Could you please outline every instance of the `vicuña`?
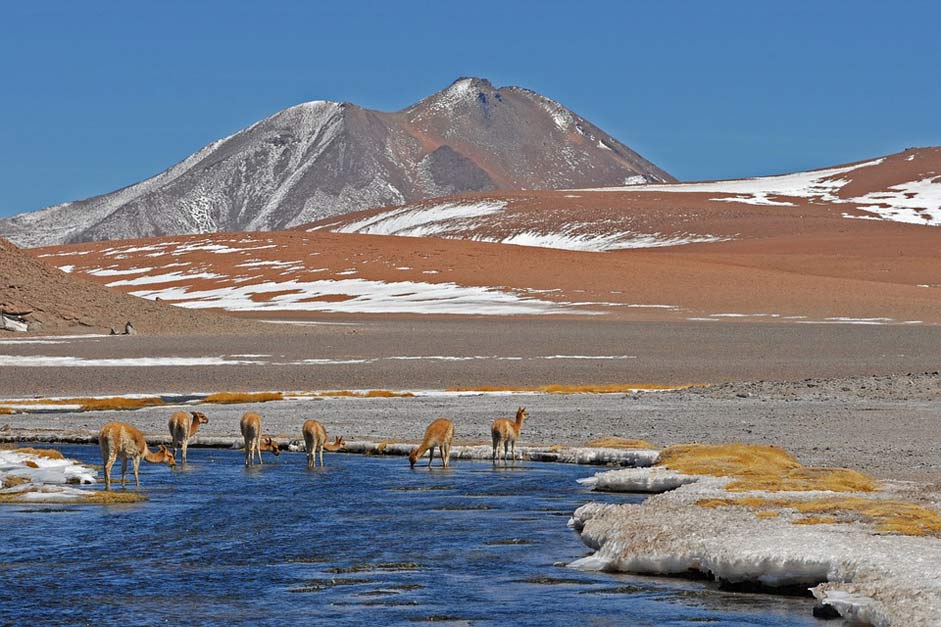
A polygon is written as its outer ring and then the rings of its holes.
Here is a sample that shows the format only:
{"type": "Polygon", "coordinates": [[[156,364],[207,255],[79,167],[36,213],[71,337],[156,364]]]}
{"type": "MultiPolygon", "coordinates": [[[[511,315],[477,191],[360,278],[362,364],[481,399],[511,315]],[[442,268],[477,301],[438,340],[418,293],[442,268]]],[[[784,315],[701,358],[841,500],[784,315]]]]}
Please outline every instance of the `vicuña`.
{"type": "Polygon", "coordinates": [[[126,474],[128,458],[132,460],[135,482],[139,488],[139,467],[141,459],[154,464],[167,464],[173,468],[176,464],[174,454],[163,445],[159,445],[156,452],[151,452],[141,431],[129,424],[121,422],[109,422],[103,426],[99,434],[99,443],[104,466],[105,482],[105,490],[111,490],[111,471],[114,463],[119,456],[122,460],[122,486],[126,486],[126,474]]]}
{"type": "Polygon", "coordinates": [[[175,412],[169,419],[168,425],[172,441],[171,446],[175,456],[177,448],[181,448],[182,452],[182,462],[185,464],[187,460],[187,449],[189,440],[194,437],[198,430],[200,425],[208,423],[208,419],[203,413],[194,411],[190,413],[193,419],[190,419],[190,415],[185,412],[175,412]]]}
{"type": "Polygon", "coordinates": [[[453,422],[449,419],[439,418],[432,422],[427,428],[423,439],[420,445],[411,452],[408,458],[413,469],[417,461],[425,452],[430,450],[429,467],[431,466],[434,458],[435,447],[437,447],[445,468],[449,467],[449,461],[454,430],[453,422]]]}
{"type": "Polygon", "coordinates": [[[496,462],[499,448],[503,447],[503,460],[506,461],[508,451],[511,452],[511,459],[515,460],[515,443],[520,435],[524,420],[529,416],[524,407],[519,407],[516,413],[515,422],[505,418],[496,419],[491,426],[493,451],[492,460],[496,462]]]}
{"type": "Polygon", "coordinates": [[[248,412],[242,416],[240,423],[240,428],[244,441],[245,463],[246,466],[254,465],[254,459],[257,454],[258,464],[263,464],[261,451],[270,451],[276,456],[280,454],[280,448],[277,442],[267,435],[262,435],[261,422],[261,416],[253,412],[248,412]]]}
{"type": "Polygon", "coordinates": [[[345,448],[345,442],[342,436],[337,436],[332,444],[327,442],[327,433],[325,427],[317,420],[309,419],[303,425],[302,430],[307,456],[307,462],[308,468],[314,468],[316,465],[316,458],[319,449],[320,466],[324,466],[323,454],[324,450],[335,452],[345,448]]]}

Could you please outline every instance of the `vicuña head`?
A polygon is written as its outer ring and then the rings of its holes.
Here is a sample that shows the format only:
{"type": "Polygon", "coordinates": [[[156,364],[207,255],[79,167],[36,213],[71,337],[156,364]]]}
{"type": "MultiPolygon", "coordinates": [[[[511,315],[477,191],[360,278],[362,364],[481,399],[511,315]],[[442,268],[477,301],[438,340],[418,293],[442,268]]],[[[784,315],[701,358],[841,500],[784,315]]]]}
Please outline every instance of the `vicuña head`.
{"type": "Polygon", "coordinates": [[[176,462],[174,453],[169,448],[164,445],[158,445],[156,453],[152,453],[149,459],[145,460],[151,463],[166,464],[172,467],[176,467],[176,462]]]}
{"type": "Polygon", "coordinates": [[[266,435],[262,437],[262,441],[260,449],[262,451],[269,451],[278,457],[280,454],[280,447],[279,443],[270,436],[266,435]]]}
{"type": "Polygon", "coordinates": [[[330,443],[324,445],[324,449],[331,452],[336,452],[341,450],[346,447],[346,443],[343,436],[336,436],[334,441],[331,445],[330,443]]]}

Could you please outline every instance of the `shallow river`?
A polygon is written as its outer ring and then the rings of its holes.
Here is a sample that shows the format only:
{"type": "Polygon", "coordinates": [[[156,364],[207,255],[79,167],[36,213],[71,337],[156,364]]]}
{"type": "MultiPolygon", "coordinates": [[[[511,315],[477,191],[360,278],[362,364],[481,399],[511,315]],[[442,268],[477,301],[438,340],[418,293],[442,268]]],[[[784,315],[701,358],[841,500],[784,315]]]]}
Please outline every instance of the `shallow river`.
{"type": "MultiPolygon", "coordinates": [[[[142,464],[143,488],[151,500],[134,506],[0,506],[0,625],[39,624],[293,625],[326,623],[379,624],[442,621],[446,624],[581,625],[676,625],[705,623],[724,625],[817,625],[810,616],[811,600],[721,592],[705,583],[575,571],[562,565],[586,554],[586,548],[565,524],[574,508],[592,499],[626,503],[639,497],[589,494],[574,481],[597,469],[569,465],[524,463],[497,471],[488,463],[457,461],[450,471],[418,467],[412,472],[405,459],[326,454],[327,468],[307,471],[303,454],[286,453],[261,467],[244,469],[240,451],[191,449],[185,471],[142,464]]],[[[65,455],[100,464],[97,446],[62,447],[65,455]]]]}

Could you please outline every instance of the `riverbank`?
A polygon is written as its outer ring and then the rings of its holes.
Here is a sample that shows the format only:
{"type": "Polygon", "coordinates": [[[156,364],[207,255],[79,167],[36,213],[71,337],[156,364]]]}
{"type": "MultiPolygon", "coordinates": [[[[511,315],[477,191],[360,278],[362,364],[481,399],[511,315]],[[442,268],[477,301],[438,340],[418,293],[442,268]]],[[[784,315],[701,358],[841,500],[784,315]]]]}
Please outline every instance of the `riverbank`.
{"type": "MultiPolygon", "coordinates": [[[[431,394],[409,398],[374,398],[316,397],[260,403],[198,406],[211,420],[198,433],[195,446],[212,438],[239,439],[238,419],[248,410],[262,414],[266,431],[286,442],[301,438],[300,427],[308,417],[322,421],[331,436],[342,435],[349,441],[383,441],[412,442],[420,439],[426,424],[439,415],[455,420],[456,442],[489,444],[491,422],[499,416],[511,417],[518,405],[525,405],[530,413],[519,443],[524,446],[581,446],[596,438],[610,436],[643,439],[657,446],[693,441],[708,442],[776,443],[809,465],[851,467],[882,478],[941,482],[941,460],[934,444],[941,440],[941,373],[774,382],[737,383],[673,391],[602,394],[431,394]]],[[[0,435],[9,440],[38,434],[52,441],[72,432],[93,440],[102,424],[110,420],[128,421],[155,438],[168,438],[167,421],[173,411],[195,407],[169,404],[130,411],[27,413],[0,416],[0,435]]]]}
{"type": "Polygon", "coordinates": [[[590,503],[577,509],[569,523],[595,553],[571,564],[574,568],[651,575],[705,576],[732,590],[768,589],[796,593],[810,590],[818,601],[817,616],[840,615],[855,622],[880,626],[934,624],[941,613],[941,491],[935,486],[906,482],[875,482],[865,476],[844,470],[803,467],[779,449],[738,447],[681,447],[663,453],[662,467],[607,471],[579,483],[606,492],[658,492],[639,504],[590,503]],[[682,456],[702,458],[683,463],[682,456]]]}

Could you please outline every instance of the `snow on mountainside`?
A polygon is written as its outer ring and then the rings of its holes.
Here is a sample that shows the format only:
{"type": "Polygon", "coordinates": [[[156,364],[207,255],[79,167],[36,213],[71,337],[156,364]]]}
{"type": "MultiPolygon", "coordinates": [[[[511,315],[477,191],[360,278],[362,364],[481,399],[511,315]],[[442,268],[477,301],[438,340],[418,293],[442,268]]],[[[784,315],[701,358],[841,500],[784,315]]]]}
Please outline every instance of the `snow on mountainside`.
{"type": "Polygon", "coordinates": [[[879,159],[814,171],[748,179],[696,183],[650,184],[619,187],[549,191],[464,194],[342,216],[308,225],[305,229],[349,233],[472,240],[573,250],[603,251],[716,242],[806,231],[813,220],[813,228],[822,232],[838,230],[845,218],[890,221],[932,226],[941,225],[941,148],[912,149],[879,159]]]}
{"type": "Polygon", "coordinates": [[[544,189],[674,181],[669,175],[587,121],[557,103],[534,92],[516,87],[496,88],[484,79],[465,78],[399,112],[378,112],[347,103],[316,101],[290,107],[230,136],[209,145],[159,175],[115,192],[0,220],[0,234],[23,247],[169,234],[188,234],[238,230],[276,230],[368,208],[415,202],[433,196],[502,189],[544,189]]]}

